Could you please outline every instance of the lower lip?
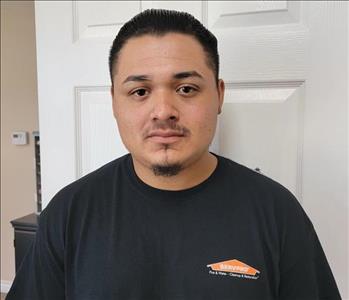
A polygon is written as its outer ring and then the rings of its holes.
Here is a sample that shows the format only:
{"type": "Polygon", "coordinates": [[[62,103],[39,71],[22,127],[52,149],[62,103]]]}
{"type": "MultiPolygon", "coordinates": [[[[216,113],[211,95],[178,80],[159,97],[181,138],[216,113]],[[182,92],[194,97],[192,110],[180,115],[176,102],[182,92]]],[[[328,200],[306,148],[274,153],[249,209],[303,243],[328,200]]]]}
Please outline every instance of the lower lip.
{"type": "Polygon", "coordinates": [[[166,137],[160,136],[152,136],[148,138],[148,139],[155,143],[162,143],[166,144],[178,142],[179,140],[183,138],[183,136],[170,136],[166,137]]]}

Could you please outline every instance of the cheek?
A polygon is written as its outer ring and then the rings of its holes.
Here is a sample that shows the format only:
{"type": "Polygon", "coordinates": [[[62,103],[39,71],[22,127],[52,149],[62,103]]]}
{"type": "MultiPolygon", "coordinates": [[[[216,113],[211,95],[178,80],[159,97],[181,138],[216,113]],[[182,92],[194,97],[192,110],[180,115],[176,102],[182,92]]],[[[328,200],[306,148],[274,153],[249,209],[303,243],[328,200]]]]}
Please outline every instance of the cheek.
{"type": "Polygon", "coordinates": [[[115,115],[119,130],[121,136],[124,141],[126,141],[135,142],[141,135],[143,131],[143,118],[144,120],[143,114],[134,110],[130,110],[123,108],[124,109],[120,109],[116,110],[115,115]]]}
{"type": "Polygon", "coordinates": [[[114,113],[116,120],[118,126],[119,132],[123,140],[127,139],[131,132],[133,127],[132,121],[123,110],[119,108],[115,111],[114,112],[114,113]]]}
{"type": "Polygon", "coordinates": [[[135,132],[137,131],[136,124],[133,123],[133,120],[124,116],[119,116],[117,119],[117,121],[120,133],[124,138],[130,139],[134,133],[135,132]]]}
{"type": "Polygon", "coordinates": [[[217,113],[213,110],[216,108],[210,107],[209,109],[205,109],[197,110],[190,115],[190,118],[193,128],[196,132],[196,136],[200,139],[204,136],[206,137],[210,137],[214,132],[216,127],[217,117],[217,113]]]}

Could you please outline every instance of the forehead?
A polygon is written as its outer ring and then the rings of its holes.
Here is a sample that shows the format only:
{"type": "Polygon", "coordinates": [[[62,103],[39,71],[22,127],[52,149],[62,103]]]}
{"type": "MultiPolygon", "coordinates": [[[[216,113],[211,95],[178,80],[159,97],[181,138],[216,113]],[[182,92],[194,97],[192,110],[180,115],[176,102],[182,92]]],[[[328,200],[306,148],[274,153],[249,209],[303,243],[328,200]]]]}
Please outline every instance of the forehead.
{"type": "Polygon", "coordinates": [[[185,70],[196,70],[202,73],[207,73],[212,72],[209,68],[207,62],[207,58],[203,48],[199,42],[193,37],[189,35],[177,33],[169,33],[162,36],[146,35],[130,39],[122,48],[118,57],[115,75],[119,78],[133,74],[149,74],[153,73],[179,72],[185,70]]]}

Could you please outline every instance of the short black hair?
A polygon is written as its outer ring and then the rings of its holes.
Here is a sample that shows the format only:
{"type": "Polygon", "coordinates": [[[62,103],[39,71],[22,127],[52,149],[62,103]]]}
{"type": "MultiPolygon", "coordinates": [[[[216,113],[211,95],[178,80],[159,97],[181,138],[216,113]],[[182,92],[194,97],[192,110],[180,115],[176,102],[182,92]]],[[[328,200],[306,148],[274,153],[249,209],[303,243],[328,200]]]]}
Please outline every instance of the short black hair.
{"type": "Polygon", "coordinates": [[[180,33],[189,35],[195,38],[202,46],[207,57],[207,65],[213,70],[216,81],[218,83],[219,65],[219,57],[217,47],[217,38],[194,17],[189,13],[160,9],[148,9],[138,14],[122,26],[114,40],[109,55],[109,69],[112,85],[115,66],[117,62],[119,53],[122,48],[129,39],[146,35],[162,36],[168,33],[180,33]]]}

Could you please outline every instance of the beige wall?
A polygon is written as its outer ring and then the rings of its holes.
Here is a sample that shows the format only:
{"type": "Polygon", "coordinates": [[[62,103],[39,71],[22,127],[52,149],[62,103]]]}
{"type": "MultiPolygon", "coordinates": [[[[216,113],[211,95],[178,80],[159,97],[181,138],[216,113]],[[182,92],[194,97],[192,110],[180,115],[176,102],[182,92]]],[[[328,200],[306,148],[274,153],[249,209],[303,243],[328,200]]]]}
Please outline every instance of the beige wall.
{"type": "Polygon", "coordinates": [[[34,198],[35,190],[34,151],[32,131],[38,130],[38,114],[37,91],[35,34],[34,5],[32,1],[1,1],[1,281],[12,281],[15,273],[15,267],[13,241],[13,230],[9,221],[35,211],[36,206],[34,198]],[[21,130],[29,132],[29,144],[22,146],[11,145],[11,132],[21,130]]]}

